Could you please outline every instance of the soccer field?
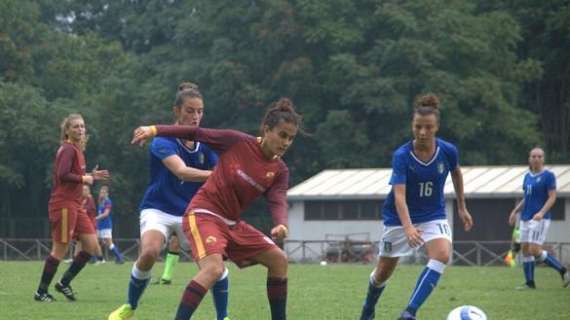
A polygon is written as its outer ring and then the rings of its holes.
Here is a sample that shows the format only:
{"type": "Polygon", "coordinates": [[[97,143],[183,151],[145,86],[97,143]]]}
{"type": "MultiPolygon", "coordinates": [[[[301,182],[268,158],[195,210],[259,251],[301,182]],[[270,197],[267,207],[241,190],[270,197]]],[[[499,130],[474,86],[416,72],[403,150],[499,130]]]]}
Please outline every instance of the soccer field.
{"type": "MultiPolygon", "coordinates": [[[[559,276],[548,268],[537,268],[536,276],[538,289],[534,291],[517,291],[513,288],[523,281],[521,268],[491,267],[450,267],[446,271],[436,290],[419,312],[418,319],[436,320],[445,318],[449,311],[458,305],[471,304],[480,306],[492,320],[525,319],[570,319],[570,289],[562,288],[559,276]]],[[[42,262],[0,262],[0,319],[51,319],[55,320],[72,319],[106,319],[109,312],[124,302],[131,264],[117,265],[110,263],[98,266],[89,265],[72,284],[79,300],[73,303],[68,302],[51,288],[50,292],[59,300],[51,304],[35,302],[32,297],[40,276],[42,262]]],[[[358,319],[372,265],[307,265],[291,264],[290,269],[288,307],[288,319],[358,319]]],[[[230,315],[233,320],[245,320],[270,319],[265,291],[265,271],[260,267],[239,270],[230,264],[230,315]]],[[[169,286],[149,285],[137,312],[135,319],[173,319],[182,290],[196,269],[192,263],[180,263],[175,271],[173,284],[169,286]]],[[[399,313],[405,306],[421,269],[421,266],[401,266],[390,281],[377,309],[377,319],[396,319],[399,313]]],[[[211,295],[207,295],[193,319],[215,320],[211,295]]],[[[163,266],[159,263],[154,270],[154,276],[159,276],[163,266]]],[[[59,278],[67,266],[61,265],[55,280],[59,278]]]]}

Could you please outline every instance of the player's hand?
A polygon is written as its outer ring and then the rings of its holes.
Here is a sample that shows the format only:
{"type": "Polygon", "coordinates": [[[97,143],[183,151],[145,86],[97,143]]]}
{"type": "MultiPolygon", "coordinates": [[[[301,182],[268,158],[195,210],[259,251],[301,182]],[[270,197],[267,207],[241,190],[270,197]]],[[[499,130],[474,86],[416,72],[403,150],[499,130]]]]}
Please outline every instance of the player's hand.
{"type": "Polygon", "coordinates": [[[108,170],[98,170],[98,165],[96,165],[93,169],[91,173],[91,177],[92,176],[94,180],[109,180],[110,178],[110,174],[108,170]]]}
{"type": "Polygon", "coordinates": [[[423,244],[423,240],[421,237],[422,231],[418,229],[412,225],[409,226],[404,228],[405,233],[410,247],[415,248],[420,246],[423,244]]]}
{"type": "Polygon", "coordinates": [[[85,184],[89,185],[93,185],[94,179],[92,175],[89,174],[87,175],[82,176],[82,183],[85,184]]]}
{"type": "Polygon", "coordinates": [[[508,223],[509,221],[509,225],[514,226],[516,223],[517,215],[514,211],[510,214],[509,218],[508,223]]]}
{"type": "Polygon", "coordinates": [[[464,209],[458,210],[458,213],[459,217],[463,223],[465,232],[466,231],[470,231],[474,225],[472,217],[466,208],[464,209]]]}
{"type": "Polygon", "coordinates": [[[286,226],[282,224],[280,224],[276,226],[271,230],[271,235],[274,240],[280,241],[287,237],[288,233],[288,230],[286,226]]]}
{"type": "Polygon", "coordinates": [[[134,130],[133,134],[133,138],[131,142],[131,144],[138,144],[141,146],[143,146],[147,139],[154,137],[156,134],[156,128],[153,126],[141,126],[134,130]]]}
{"type": "Polygon", "coordinates": [[[543,219],[544,215],[544,213],[540,211],[535,214],[534,214],[532,219],[535,221],[539,221],[543,219]]]}

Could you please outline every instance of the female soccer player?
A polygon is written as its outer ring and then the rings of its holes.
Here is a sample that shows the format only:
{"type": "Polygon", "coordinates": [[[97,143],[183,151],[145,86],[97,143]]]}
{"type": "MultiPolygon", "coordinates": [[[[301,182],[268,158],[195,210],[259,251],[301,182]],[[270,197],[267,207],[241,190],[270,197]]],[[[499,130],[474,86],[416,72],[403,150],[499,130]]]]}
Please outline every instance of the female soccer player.
{"type": "Polygon", "coordinates": [[[50,302],[56,300],[48,292],[48,288],[57,270],[59,264],[67,252],[70,243],[75,233],[82,245],[83,250],[74,257],[72,263],[59,282],[55,283],[55,289],[71,301],[76,300],[70,283],[90,259],[91,255],[95,253],[97,246],[97,241],[94,228],[86,212],[82,209],[83,201],[83,184],[92,184],[96,180],[105,180],[109,178],[108,170],[94,170],[86,175],[85,166],[84,151],[86,144],[86,128],[82,116],[78,114],[71,114],[61,123],[61,145],[57,152],[53,170],[53,180],[52,190],[48,204],[49,216],[53,243],[51,253],[46,259],[39,286],[34,296],[35,301],[50,302]]]}
{"type": "Polygon", "coordinates": [[[96,221],[97,219],[97,232],[98,238],[102,240],[104,245],[114,254],[115,258],[115,263],[120,264],[124,264],[124,259],[119,250],[114,244],[112,240],[112,201],[109,195],[109,187],[105,185],[102,185],[99,191],[96,221]]]}
{"type": "MultiPolygon", "coordinates": [[[[140,299],[151,277],[151,270],[163,247],[173,233],[177,235],[180,240],[180,246],[186,250],[190,249],[185,237],[182,225],[182,217],[188,203],[210,175],[212,168],[216,165],[218,157],[206,144],[189,139],[180,139],[168,137],[159,137],[154,139],[150,147],[150,164],[151,180],[140,206],[141,254],[132,269],[128,290],[128,303],[121,306],[109,315],[108,320],[117,320],[128,319],[132,317],[140,299]]],[[[186,126],[199,127],[203,114],[204,109],[203,98],[197,86],[186,82],[179,86],[173,109],[176,121],[174,127],[186,126]]],[[[222,268],[223,273],[219,275],[212,291],[218,320],[227,319],[228,289],[227,269],[222,268]]]]}
{"type": "Polygon", "coordinates": [[[470,230],[473,224],[472,219],[465,205],[462,174],[458,162],[458,152],[456,147],[450,143],[436,137],[440,120],[439,99],[434,95],[423,95],[416,100],[412,123],[413,140],[403,145],[396,150],[393,157],[393,171],[390,181],[392,189],[385,202],[383,209],[384,232],[380,244],[379,262],[370,277],[368,291],[361,315],[360,320],[375,319],[375,306],[389,278],[396,267],[401,256],[409,255],[413,249],[425,245],[429,260],[426,267],[420,276],[406,308],[398,319],[416,319],[416,312],[428,297],[437,283],[450,257],[452,236],[446,217],[444,195],[444,187],[448,174],[451,173],[457,199],[458,212],[466,230],[470,230]]]}
{"type": "Polygon", "coordinates": [[[261,137],[257,138],[237,131],[227,130],[205,129],[187,126],[150,126],[136,128],[132,143],[144,143],[145,139],[155,136],[175,136],[207,143],[220,153],[220,160],[210,177],[192,200],[184,216],[185,233],[192,245],[192,254],[201,269],[187,286],[176,313],[176,320],[189,320],[206,292],[224,271],[223,257],[226,256],[241,268],[258,263],[268,268],[267,288],[272,320],[286,320],[287,273],[288,264],[286,255],[270,238],[240,219],[241,213],[259,196],[264,195],[268,201],[274,224],[271,234],[274,239],[281,240],[287,236],[287,210],[286,193],[288,186],[288,168],[281,158],[293,142],[301,122],[301,118],[295,111],[292,102],[287,98],[283,98],[271,105],[261,124],[261,137]]]}
{"type": "Polygon", "coordinates": [[[529,165],[530,171],[525,176],[523,181],[524,199],[514,208],[509,217],[509,222],[512,226],[516,221],[516,215],[523,208],[520,220],[520,241],[522,245],[523,259],[523,267],[526,283],[518,289],[535,289],[534,272],[535,260],[542,262],[554,269],[561,275],[564,287],[570,286],[570,274],[564,266],[554,257],[541,248],[545,240],[551,220],[551,214],[550,210],[556,201],[556,178],[552,172],[544,168],[544,151],[540,148],[536,147],[531,150],[529,156],[529,165]]]}

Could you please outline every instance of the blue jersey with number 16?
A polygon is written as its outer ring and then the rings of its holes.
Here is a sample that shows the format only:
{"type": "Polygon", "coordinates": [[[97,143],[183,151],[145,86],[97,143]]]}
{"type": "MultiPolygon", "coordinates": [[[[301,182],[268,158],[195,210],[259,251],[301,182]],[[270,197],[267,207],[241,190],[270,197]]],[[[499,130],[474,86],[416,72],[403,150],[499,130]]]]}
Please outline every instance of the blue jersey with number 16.
{"type": "MultiPolygon", "coordinates": [[[[413,224],[421,223],[446,218],[444,191],[446,180],[450,171],[454,171],[458,165],[458,151],[454,145],[441,139],[436,138],[436,150],[432,158],[426,162],[420,160],[413,154],[413,142],[411,141],[403,145],[396,150],[393,157],[392,166],[393,172],[389,183],[392,185],[405,184],[406,188],[406,203],[408,207],[411,220],[413,224]]],[[[383,217],[385,226],[397,226],[401,224],[395,205],[393,186],[383,206],[383,217]]]]}

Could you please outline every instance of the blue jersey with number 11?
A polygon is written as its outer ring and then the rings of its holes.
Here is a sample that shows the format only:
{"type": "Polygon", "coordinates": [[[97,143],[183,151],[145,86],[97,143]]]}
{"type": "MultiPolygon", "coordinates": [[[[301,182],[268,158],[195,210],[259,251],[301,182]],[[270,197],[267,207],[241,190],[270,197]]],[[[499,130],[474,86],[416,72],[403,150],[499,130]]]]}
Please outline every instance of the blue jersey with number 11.
{"type": "MultiPolygon", "coordinates": [[[[436,150],[432,158],[426,162],[420,160],[413,154],[413,142],[411,141],[403,145],[394,152],[392,167],[393,171],[390,181],[390,185],[406,184],[406,203],[408,207],[411,220],[413,224],[421,223],[446,218],[444,192],[445,182],[450,171],[454,171],[458,165],[458,151],[454,145],[441,139],[436,138],[436,150]]],[[[382,215],[386,226],[397,226],[401,224],[396,208],[393,187],[384,204],[382,215]]]]}

